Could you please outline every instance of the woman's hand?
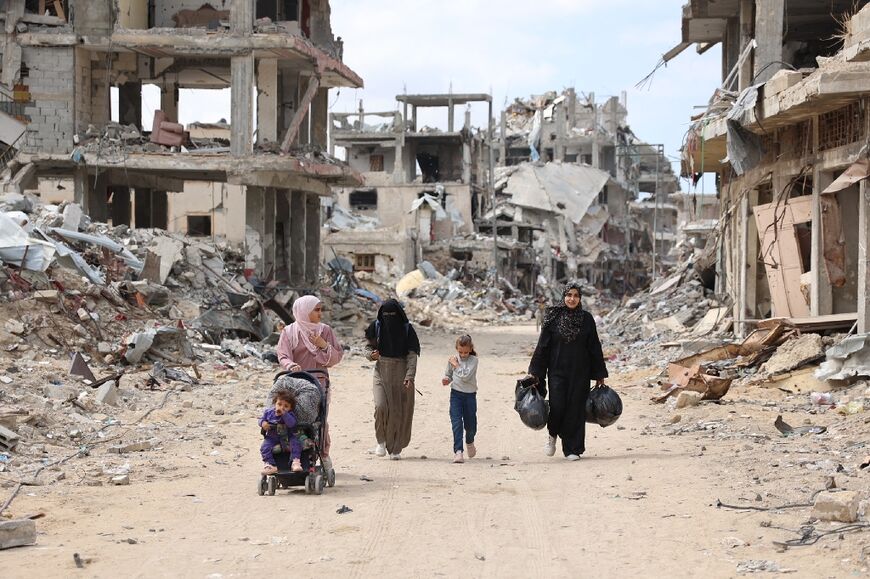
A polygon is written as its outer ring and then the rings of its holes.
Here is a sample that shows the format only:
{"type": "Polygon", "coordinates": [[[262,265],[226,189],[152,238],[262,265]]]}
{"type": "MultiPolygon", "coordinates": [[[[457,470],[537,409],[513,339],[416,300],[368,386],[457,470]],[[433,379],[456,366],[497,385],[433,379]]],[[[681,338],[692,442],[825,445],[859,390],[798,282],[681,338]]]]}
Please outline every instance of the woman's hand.
{"type": "Polygon", "coordinates": [[[449,358],[449,364],[454,368],[458,368],[459,366],[459,361],[457,357],[458,356],[453,356],[449,358]]]}
{"type": "Polygon", "coordinates": [[[312,343],[321,350],[326,350],[328,346],[327,342],[321,335],[315,335],[312,331],[311,336],[312,343]]]}
{"type": "Polygon", "coordinates": [[[300,365],[293,363],[295,364],[291,364],[288,368],[288,371],[293,372],[300,372],[302,369],[300,365]]]}
{"type": "Polygon", "coordinates": [[[370,360],[375,361],[379,360],[380,356],[380,354],[378,350],[373,350],[371,354],[370,355],[370,360]]]}
{"type": "Polygon", "coordinates": [[[404,382],[404,387],[407,389],[413,389],[414,387],[414,380],[412,379],[405,379],[404,382]]]}

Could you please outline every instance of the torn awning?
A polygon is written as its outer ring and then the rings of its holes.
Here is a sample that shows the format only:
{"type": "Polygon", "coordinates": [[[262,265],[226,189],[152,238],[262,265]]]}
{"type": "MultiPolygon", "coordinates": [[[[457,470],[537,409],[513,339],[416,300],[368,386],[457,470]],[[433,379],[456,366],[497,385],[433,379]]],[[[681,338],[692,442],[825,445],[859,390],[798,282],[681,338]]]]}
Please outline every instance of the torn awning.
{"type": "Polygon", "coordinates": [[[841,174],[834,182],[823,191],[823,194],[829,194],[838,192],[851,186],[870,176],[870,160],[866,157],[862,157],[841,174]]]}
{"type": "Polygon", "coordinates": [[[522,164],[509,178],[503,192],[512,196],[511,204],[522,207],[564,215],[576,225],[580,224],[590,207],[594,203],[610,177],[609,173],[587,166],[552,162],[542,165],[522,164]]]}

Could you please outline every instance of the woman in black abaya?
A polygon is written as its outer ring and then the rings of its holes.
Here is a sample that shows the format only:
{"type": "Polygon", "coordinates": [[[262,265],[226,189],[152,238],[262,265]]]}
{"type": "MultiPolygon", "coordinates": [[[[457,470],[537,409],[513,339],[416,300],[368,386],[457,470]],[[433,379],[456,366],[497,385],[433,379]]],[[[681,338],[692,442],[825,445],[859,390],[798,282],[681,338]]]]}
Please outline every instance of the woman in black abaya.
{"type": "Polygon", "coordinates": [[[608,375],[594,319],[591,314],[582,309],[580,302],[580,285],[576,282],[568,282],[563,293],[563,303],[547,309],[538,342],[529,367],[529,374],[537,378],[539,392],[543,397],[547,395],[547,380],[549,384],[550,415],[547,425],[549,436],[545,449],[547,456],[554,456],[557,437],[561,438],[563,452],[567,460],[578,460],[585,450],[585,408],[592,379],[601,385],[608,375]]]}

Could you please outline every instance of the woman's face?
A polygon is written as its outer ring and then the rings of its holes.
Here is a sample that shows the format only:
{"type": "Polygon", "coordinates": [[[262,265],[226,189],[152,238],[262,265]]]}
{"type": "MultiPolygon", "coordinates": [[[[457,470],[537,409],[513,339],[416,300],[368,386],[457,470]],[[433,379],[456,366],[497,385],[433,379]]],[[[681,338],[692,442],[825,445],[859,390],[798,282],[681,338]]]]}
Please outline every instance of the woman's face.
{"type": "Polygon", "coordinates": [[[310,314],[309,317],[309,321],[313,323],[321,323],[322,317],[322,304],[318,303],[310,314]]]}
{"type": "Polygon", "coordinates": [[[576,289],[572,289],[567,292],[564,298],[564,302],[569,309],[576,309],[580,304],[580,292],[576,289]]]}

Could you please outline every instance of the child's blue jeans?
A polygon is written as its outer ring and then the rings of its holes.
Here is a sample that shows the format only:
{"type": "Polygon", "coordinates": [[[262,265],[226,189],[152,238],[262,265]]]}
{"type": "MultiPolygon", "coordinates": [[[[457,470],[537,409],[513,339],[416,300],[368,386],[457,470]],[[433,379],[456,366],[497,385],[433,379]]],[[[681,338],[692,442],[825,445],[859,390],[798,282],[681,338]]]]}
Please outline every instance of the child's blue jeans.
{"type": "Polygon", "coordinates": [[[463,451],[463,428],[465,433],[465,442],[469,444],[474,442],[477,429],[477,408],[476,393],[466,393],[451,389],[450,402],[450,413],[454,442],[454,452],[458,452],[463,451]]]}

